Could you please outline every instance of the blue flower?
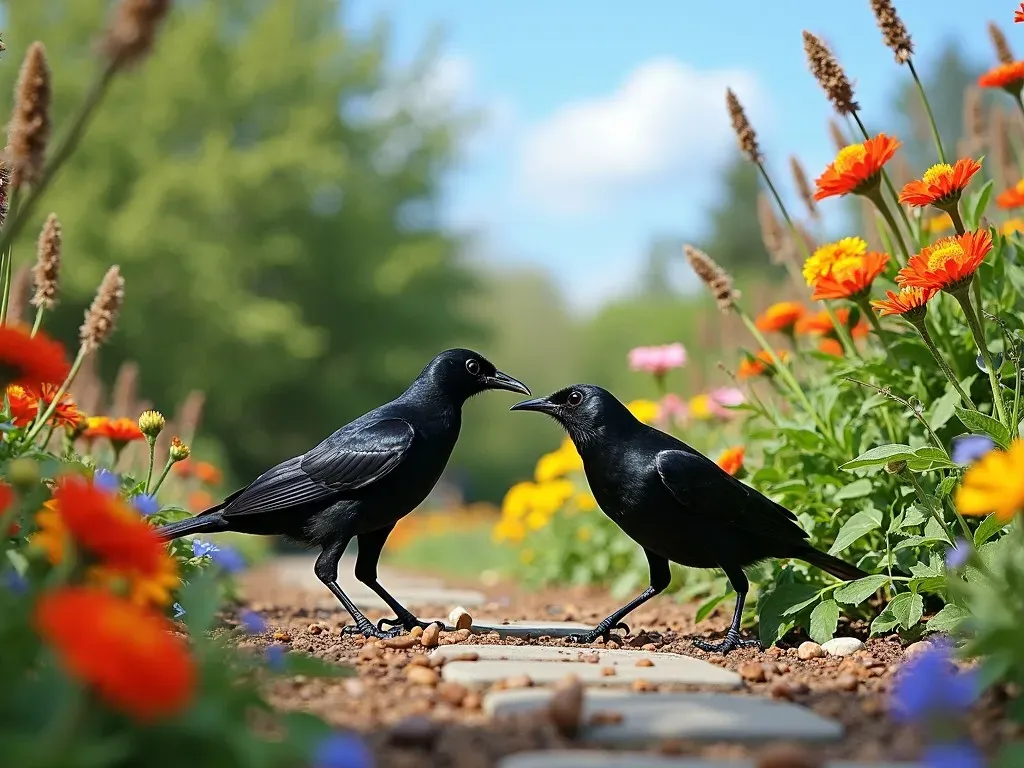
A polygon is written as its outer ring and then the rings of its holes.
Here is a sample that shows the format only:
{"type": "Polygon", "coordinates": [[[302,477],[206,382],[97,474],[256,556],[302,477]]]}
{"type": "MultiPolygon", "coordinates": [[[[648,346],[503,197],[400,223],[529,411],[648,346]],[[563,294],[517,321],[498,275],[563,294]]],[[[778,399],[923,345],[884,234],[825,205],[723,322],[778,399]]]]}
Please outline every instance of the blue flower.
{"type": "Polygon", "coordinates": [[[315,748],[313,754],[313,768],[372,768],[374,762],[372,754],[362,739],[352,734],[344,734],[338,733],[325,738],[315,748]]]}
{"type": "Polygon", "coordinates": [[[196,557],[202,557],[208,555],[212,555],[220,550],[215,544],[209,542],[205,542],[199,539],[192,539],[192,545],[193,555],[196,557]]]}
{"type": "Polygon", "coordinates": [[[99,469],[94,473],[93,480],[93,485],[99,489],[109,493],[117,493],[120,489],[120,479],[118,475],[105,469],[99,469]]]}
{"type": "Polygon", "coordinates": [[[947,744],[935,744],[926,749],[922,761],[925,768],[985,768],[985,760],[979,751],[970,742],[955,742],[947,744]]]}
{"type": "Polygon", "coordinates": [[[979,698],[980,686],[976,672],[958,672],[953,663],[948,642],[934,641],[929,647],[906,664],[896,678],[892,692],[892,709],[895,719],[904,722],[917,722],[926,721],[936,716],[946,716],[966,711],[979,698]]]}
{"type": "Polygon", "coordinates": [[[284,670],[285,660],[285,650],[283,645],[279,644],[275,644],[267,647],[265,653],[266,662],[271,669],[279,671],[284,670]]]}
{"type": "Polygon", "coordinates": [[[240,614],[240,620],[242,625],[247,632],[254,633],[262,633],[267,629],[266,624],[262,617],[257,613],[251,610],[243,610],[240,614]]]}
{"type": "Polygon", "coordinates": [[[28,580],[21,574],[12,568],[4,573],[2,579],[4,587],[14,594],[22,595],[28,590],[28,580]]]}
{"type": "Polygon", "coordinates": [[[960,568],[966,564],[972,553],[972,548],[965,538],[961,537],[956,540],[953,547],[947,550],[945,563],[948,570],[954,570],[960,568]]]}
{"type": "Polygon", "coordinates": [[[211,557],[214,563],[229,573],[238,573],[246,568],[246,562],[238,550],[232,547],[224,547],[222,548],[215,548],[211,553],[211,557]]]}
{"type": "Polygon", "coordinates": [[[172,606],[173,612],[174,610],[173,617],[175,619],[179,619],[186,614],[185,609],[179,603],[175,602],[172,606]]]}
{"type": "Polygon", "coordinates": [[[952,440],[951,458],[955,463],[966,466],[981,458],[995,447],[993,440],[986,436],[980,435],[960,435],[952,440]]]}
{"type": "Polygon", "coordinates": [[[132,498],[131,502],[141,515],[148,516],[157,513],[160,509],[160,505],[154,496],[145,494],[139,494],[132,498]]]}

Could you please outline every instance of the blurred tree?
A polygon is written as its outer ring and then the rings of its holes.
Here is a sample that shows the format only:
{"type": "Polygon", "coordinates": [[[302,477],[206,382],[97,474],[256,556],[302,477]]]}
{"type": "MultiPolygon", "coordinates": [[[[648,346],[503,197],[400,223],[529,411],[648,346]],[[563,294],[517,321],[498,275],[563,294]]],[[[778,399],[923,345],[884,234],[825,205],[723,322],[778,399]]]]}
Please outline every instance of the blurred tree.
{"type": "Polygon", "coordinates": [[[672,277],[674,264],[678,262],[683,243],[679,237],[661,237],[655,239],[649,247],[640,278],[639,285],[640,293],[646,296],[664,298],[675,294],[672,277]]]}
{"type": "MultiPolygon", "coordinates": [[[[127,285],[126,301],[113,344],[101,354],[107,375],[125,357],[140,361],[143,393],[167,411],[192,387],[207,391],[204,432],[223,439],[239,479],[247,480],[269,464],[305,449],[357,414],[398,394],[434,353],[474,331],[462,309],[477,280],[460,256],[460,246],[437,222],[438,179],[454,160],[458,137],[470,120],[431,96],[429,51],[408,71],[395,76],[385,68],[390,37],[384,24],[361,38],[343,27],[340,0],[189,0],[175,4],[153,55],[140,69],[117,80],[77,154],[62,172],[38,214],[56,211],[64,224],[65,280],[61,305],[48,328],[72,340],[84,307],[109,263],[120,263],[127,285]]],[[[0,88],[9,93],[25,46],[35,38],[45,41],[53,72],[56,134],[90,82],[92,41],[107,19],[108,0],[0,3],[9,51],[0,68],[0,88]]],[[[38,227],[31,225],[15,247],[16,264],[30,260],[38,227]]]]}

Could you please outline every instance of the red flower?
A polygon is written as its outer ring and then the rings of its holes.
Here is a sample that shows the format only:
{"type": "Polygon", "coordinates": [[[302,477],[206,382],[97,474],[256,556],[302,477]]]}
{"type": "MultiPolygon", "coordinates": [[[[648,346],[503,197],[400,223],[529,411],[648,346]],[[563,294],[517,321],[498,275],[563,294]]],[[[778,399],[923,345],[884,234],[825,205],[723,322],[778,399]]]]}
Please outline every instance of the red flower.
{"type": "Polygon", "coordinates": [[[901,287],[917,287],[935,290],[950,290],[959,287],[971,278],[993,246],[991,235],[986,229],[961,235],[942,238],[911,257],[906,267],[901,269],[896,278],[901,287]]]}
{"type": "Polygon", "coordinates": [[[22,326],[0,326],[0,385],[5,386],[10,383],[19,384],[26,387],[36,387],[42,384],[62,384],[70,370],[63,346],[47,337],[40,330],[34,337],[30,335],[30,331],[22,326]]]}
{"type": "Polygon", "coordinates": [[[956,204],[973,176],[981,169],[981,163],[969,158],[961,158],[952,166],[945,164],[934,165],[925,172],[920,180],[915,180],[906,184],[899,195],[899,202],[918,207],[932,205],[943,209],[956,204]]]}
{"type": "Polygon", "coordinates": [[[1020,8],[1015,12],[1014,17],[1014,23],[1024,23],[1024,2],[1022,2],[1020,8]]]}
{"type": "Polygon", "coordinates": [[[143,439],[143,434],[135,420],[126,418],[93,417],[88,419],[88,426],[84,433],[85,437],[90,438],[105,437],[116,445],[143,439]]]}
{"type": "Polygon", "coordinates": [[[737,446],[726,449],[719,457],[717,463],[722,469],[730,475],[736,475],[741,468],[744,460],[745,450],[744,446],[737,446]]]}
{"type": "MultiPolygon", "coordinates": [[[[24,387],[17,385],[9,385],[6,391],[11,410],[11,416],[16,427],[25,427],[38,416],[38,404],[41,399],[45,410],[51,404],[58,389],[57,385],[45,384],[40,388],[24,387]]],[[[48,422],[55,426],[73,429],[86,420],[69,395],[64,392],[48,422]]]]}
{"type": "Polygon", "coordinates": [[[835,159],[816,181],[817,190],[814,196],[817,201],[830,197],[870,192],[878,184],[883,167],[894,155],[901,142],[881,132],[879,135],[864,142],[847,146],[840,150],[835,159]]]}
{"type": "Polygon", "coordinates": [[[997,196],[996,201],[998,207],[1008,209],[1020,207],[1024,206],[1024,180],[1021,180],[1014,186],[1002,192],[997,196]]]}
{"type": "Polygon", "coordinates": [[[978,83],[981,87],[1001,88],[1013,94],[1019,94],[1024,83],[1024,61],[1016,61],[1006,64],[1002,64],[986,72],[979,78],[978,83]]]}

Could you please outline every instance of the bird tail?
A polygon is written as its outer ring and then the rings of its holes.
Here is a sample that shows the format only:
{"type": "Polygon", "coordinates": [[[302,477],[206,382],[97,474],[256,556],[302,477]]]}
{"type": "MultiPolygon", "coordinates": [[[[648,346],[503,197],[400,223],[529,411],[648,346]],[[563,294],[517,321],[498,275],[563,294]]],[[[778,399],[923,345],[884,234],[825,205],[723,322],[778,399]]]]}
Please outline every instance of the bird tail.
{"type": "Polygon", "coordinates": [[[826,553],[809,546],[796,556],[801,559],[844,581],[851,581],[866,577],[868,573],[846,562],[826,553]]]}
{"type": "Polygon", "coordinates": [[[169,541],[190,534],[219,532],[228,530],[228,525],[219,511],[215,508],[193,517],[165,525],[155,530],[157,535],[162,541],[169,541]]]}

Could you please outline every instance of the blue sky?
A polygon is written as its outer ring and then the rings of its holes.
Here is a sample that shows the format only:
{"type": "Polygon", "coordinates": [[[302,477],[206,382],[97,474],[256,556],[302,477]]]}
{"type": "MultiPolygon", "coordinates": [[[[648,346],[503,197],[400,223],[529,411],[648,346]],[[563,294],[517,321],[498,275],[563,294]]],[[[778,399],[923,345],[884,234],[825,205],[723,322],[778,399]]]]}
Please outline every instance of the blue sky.
{"type": "MultiPolygon", "coordinates": [[[[853,80],[866,122],[884,127],[893,88],[908,74],[883,45],[867,0],[836,2],[740,0],[724,3],[636,0],[477,2],[469,0],[352,0],[345,18],[362,28],[383,11],[394,24],[396,64],[409,61],[432,30],[444,33],[433,91],[461,106],[483,109],[489,117],[446,186],[443,220],[476,236],[478,256],[501,264],[538,264],[551,271],[574,306],[585,309],[628,289],[652,237],[669,233],[698,238],[705,228],[705,211],[718,199],[718,169],[736,150],[724,108],[724,87],[733,86],[746,106],[777,178],[789,183],[783,173],[788,156],[796,153],[815,176],[834,154],[825,126],[832,110],[806,68],[800,32],[805,28],[826,39],[853,80]]],[[[956,36],[969,56],[988,66],[994,59],[985,29],[988,20],[996,20],[1019,51],[1024,52],[1024,28],[1011,24],[1016,4],[1007,0],[972,0],[973,12],[964,12],[964,0],[896,1],[914,40],[918,68],[925,71],[945,40],[956,36]]]]}

